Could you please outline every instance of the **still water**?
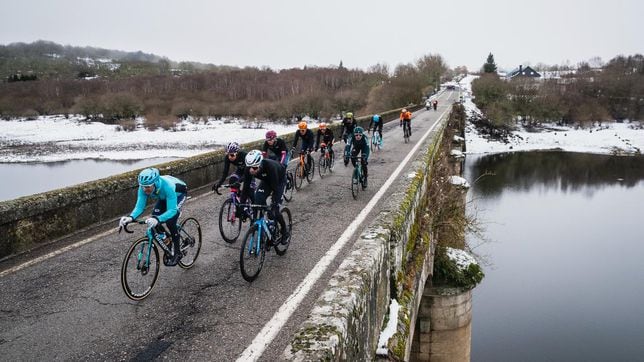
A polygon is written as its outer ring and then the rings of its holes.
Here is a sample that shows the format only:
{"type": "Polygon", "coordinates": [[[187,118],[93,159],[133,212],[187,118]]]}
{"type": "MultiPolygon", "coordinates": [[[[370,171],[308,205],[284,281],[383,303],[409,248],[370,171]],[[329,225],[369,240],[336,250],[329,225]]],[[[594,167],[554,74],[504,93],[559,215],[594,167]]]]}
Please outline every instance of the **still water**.
{"type": "Polygon", "coordinates": [[[175,160],[177,158],[156,158],[143,160],[125,161],[102,160],[92,159],[45,163],[0,163],[0,202],[24,196],[56,189],[103,178],[144,167],[175,160]]]}
{"type": "Polygon", "coordinates": [[[468,240],[478,254],[484,257],[486,277],[474,291],[471,361],[644,361],[644,157],[625,157],[553,152],[532,152],[485,156],[467,156],[465,176],[473,185],[468,196],[474,202],[468,203],[468,212],[477,216],[485,230],[486,241],[470,236],[468,240]],[[487,172],[492,174],[472,182],[487,172]]]}

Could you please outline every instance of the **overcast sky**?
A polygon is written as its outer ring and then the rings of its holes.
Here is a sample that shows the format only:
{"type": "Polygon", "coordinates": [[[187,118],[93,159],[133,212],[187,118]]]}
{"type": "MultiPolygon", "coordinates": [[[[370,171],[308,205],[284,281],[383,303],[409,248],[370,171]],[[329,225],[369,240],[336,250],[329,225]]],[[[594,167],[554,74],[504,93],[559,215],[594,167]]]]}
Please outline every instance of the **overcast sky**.
{"type": "Polygon", "coordinates": [[[506,0],[324,0],[320,1],[298,0],[116,0],[109,1],[77,0],[1,0],[0,44],[48,40],[65,45],[88,46],[128,51],[141,51],[167,57],[173,60],[241,66],[267,66],[278,69],[311,65],[323,66],[343,64],[350,68],[365,68],[378,63],[387,63],[392,71],[397,64],[413,62],[425,54],[440,54],[450,67],[465,65],[471,70],[479,70],[491,51],[499,68],[509,70],[521,64],[576,64],[596,56],[607,62],[616,55],[644,54],[644,0],[544,0],[529,2],[506,0]]]}

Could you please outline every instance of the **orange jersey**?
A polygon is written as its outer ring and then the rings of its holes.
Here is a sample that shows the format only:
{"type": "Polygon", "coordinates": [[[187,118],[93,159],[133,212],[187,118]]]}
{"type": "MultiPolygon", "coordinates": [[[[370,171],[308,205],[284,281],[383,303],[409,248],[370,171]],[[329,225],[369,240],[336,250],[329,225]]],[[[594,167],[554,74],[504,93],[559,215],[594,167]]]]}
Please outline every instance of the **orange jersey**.
{"type": "Polygon", "coordinates": [[[408,111],[406,112],[401,112],[400,116],[400,120],[410,120],[412,117],[412,113],[408,111]]]}

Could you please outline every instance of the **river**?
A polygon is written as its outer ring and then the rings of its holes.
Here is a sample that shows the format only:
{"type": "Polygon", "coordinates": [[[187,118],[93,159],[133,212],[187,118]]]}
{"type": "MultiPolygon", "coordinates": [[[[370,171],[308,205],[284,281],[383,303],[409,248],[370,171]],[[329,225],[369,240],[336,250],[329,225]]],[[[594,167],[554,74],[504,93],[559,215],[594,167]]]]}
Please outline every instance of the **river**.
{"type": "Polygon", "coordinates": [[[37,163],[0,163],[0,201],[8,200],[37,193],[48,191],[102,178],[129,171],[178,159],[176,158],[152,158],[143,160],[125,161],[120,161],[93,159],[75,160],[59,162],[37,163]]]}
{"type": "Polygon", "coordinates": [[[644,355],[644,244],[642,219],[644,194],[644,157],[628,157],[556,152],[528,152],[487,156],[467,155],[465,176],[473,185],[469,193],[468,213],[476,216],[484,229],[485,240],[470,234],[468,241],[485,261],[485,280],[474,290],[471,359],[476,361],[640,361],[644,355]]]}

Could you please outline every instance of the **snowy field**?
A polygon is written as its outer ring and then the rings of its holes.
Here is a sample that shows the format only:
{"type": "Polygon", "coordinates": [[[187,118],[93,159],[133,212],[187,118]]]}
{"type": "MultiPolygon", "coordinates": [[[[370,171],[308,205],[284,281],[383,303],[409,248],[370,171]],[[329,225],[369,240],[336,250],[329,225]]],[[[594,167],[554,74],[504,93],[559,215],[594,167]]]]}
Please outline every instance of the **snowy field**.
{"type": "MultiPolygon", "coordinates": [[[[274,129],[278,135],[295,132],[297,125],[263,123],[238,120],[210,120],[206,122],[196,122],[184,121],[171,130],[150,130],[140,127],[133,131],[121,131],[119,126],[106,124],[99,122],[86,122],[80,117],[71,117],[67,119],[61,116],[40,117],[36,120],[22,120],[0,121],[0,163],[41,162],[51,162],[86,159],[135,160],[153,158],[182,158],[214,150],[231,141],[246,142],[263,139],[267,130],[274,129]]],[[[317,121],[306,119],[312,127],[317,127],[317,121]]]]}
{"type": "MultiPolygon", "coordinates": [[[[644,149],[644,130],[639,122],[608,123],[585,129],[544,124],[540,132],[530,132],[520,128],[514,131],[510,137],[508,143],[500,142],[487,139],[477,131],[473,124],[468,122],[465,133],[467,153],[472,154],[543,150],[557,150],[573,152],[604,154],[640,154],[644,149]]],[[[460,82],[460,86],[463,91],[464,99],[464,104],[468,118],[475,114],[482,114],[471,99],[471,82],[476,76],[467,76],[460,82]]]]}

